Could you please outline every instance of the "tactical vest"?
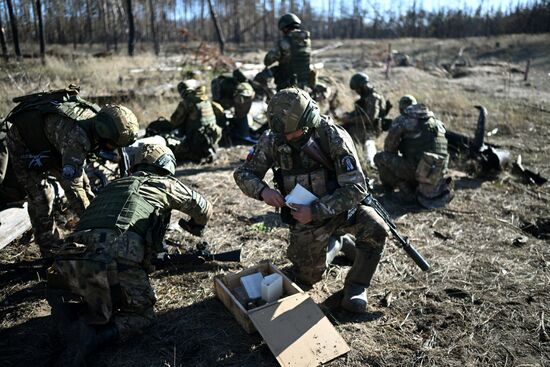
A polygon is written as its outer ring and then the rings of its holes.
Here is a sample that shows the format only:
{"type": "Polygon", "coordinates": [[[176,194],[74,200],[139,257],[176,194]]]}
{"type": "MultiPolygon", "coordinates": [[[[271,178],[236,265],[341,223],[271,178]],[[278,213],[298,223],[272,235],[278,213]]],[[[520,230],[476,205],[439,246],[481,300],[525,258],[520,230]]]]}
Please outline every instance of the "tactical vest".
{"type": "MultiPolygon", "coordinates": [[[[298,183],[320,198],[333,192],[338,186],[334,172],[329,170],[303,152],[293,149],[286,143],[275,148],[276,165],[278,169],[276,180],[278,181],[277,186],[283,195],[287,195],[298,183]]],[[[322,150],[328,157],[328,142],[322,131],[315,130],[315,139],[322,150]]]]}
{"type": "Polygon", "coordinates": [[[310,76],[311,44],[310,33],[307,31],[301,30],[297,30],[289,33],[286,37],[290,44],[290,54],[291,52],[290,60],[287,62],[280,63],[280,70],[290,81],[290,79],[294,73],[296,75],[298,84],[303,86],[309,84],[310,76]]]}
{"type": "Polygon", "coordinates": [[[216,126],[216,116],[213,109],[211,102],[205,96],[199,95],[191,95],[186,97],[185,101],[191,105],[193,109],[190,114],[185,133],[188,137],[195,133],[199,128],[204,127],[209,127],[216,126]]]}
{"type": "Polygon", "coordinates": [[[420,121],[419,119],[419,130],[413,138],[406,138],[402,140],[399,146],[399,150],[405,158],[416,164],[420,161],[424,152],[429,152],[447,156],[447,141],[445,137],[445,129],[442,123],[434,118],[429,118],[428,120],[420,121]]]}
{"type": "Polygon", "coordinates": [[[150,179],[150,176],[131,176],[116,180],[109,184],[102,193],[92,201],[90,205],[81,217],[75,231],[82,231],[92,229],[108,229],[117,230],[121,233],[130,230],[145,238],[149,229],[153,224],[153,220],[152,216],[156,208],[146,200],[139,193],[140,187],[150,179]]]}
{"type": "Polygon", "coordinates": [[[82,120],[88,118],[87,109],[97,114],[100,109],[97,105],[86,101],[80,97],[75,89],[68,88],[59,90],[41,93],[37,93],[16,98],[12,101],[19,103],[9,114],[5,120],[10,122],[17,127],[19,133],[32,154],[38,154],[45,151],[50,151],[54,154],[58,155],[61,153],[56,151],[48,139],[44,130],[44,116],[48,114],[55,114],[75,120],[82,120]]]}

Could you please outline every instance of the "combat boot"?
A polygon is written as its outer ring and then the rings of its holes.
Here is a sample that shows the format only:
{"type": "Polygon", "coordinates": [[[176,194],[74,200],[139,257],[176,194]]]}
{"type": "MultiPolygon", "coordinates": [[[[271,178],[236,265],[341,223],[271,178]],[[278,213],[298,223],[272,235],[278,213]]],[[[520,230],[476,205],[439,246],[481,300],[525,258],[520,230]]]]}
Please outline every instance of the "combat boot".
{"type": "Polygon", "coordinates": [[[344,290],[344,294],[341,303],[342,308],[350,312],[355,313],[366,313],[368,304],[367,293],[366,287],[357,283],[350,283],[345,284],[344,290]]]}
{"type": "Polygon", "coordinates": [[[86,367],[86,357],[102,346],[119,339],[119,335],[118,328],[113,324],[109,324],[96,327],[91,326],[80,320],[73,323],[69,336],[73,338],[72,341],[62,353],[56,363],[56,367],[86,367]]]}
{"type": "Polygon", "coordinates": [[[344,295],[341,304],[345,310],[356,313],[365,313],[367,310],[367,294],[366,290],[370,285],[378,264],[381,258],[381,252],[369,252],[360,248],[356,248],[355,255],[355,261],[347,276],[344,288],[344,295]]]}

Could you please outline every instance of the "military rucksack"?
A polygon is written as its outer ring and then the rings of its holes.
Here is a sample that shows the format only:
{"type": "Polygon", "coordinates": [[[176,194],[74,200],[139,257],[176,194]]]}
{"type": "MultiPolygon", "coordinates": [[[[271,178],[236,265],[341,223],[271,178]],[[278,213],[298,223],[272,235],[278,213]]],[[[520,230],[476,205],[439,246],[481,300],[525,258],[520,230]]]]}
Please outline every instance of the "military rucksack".
{"type": "Polygon", "coordinates": [[[12,102],[19,103],[8,115],[5,120],[16,126],[26,146],[33,155],[38,155],[45,152],[49,152],[55,156],[59,156],[60,153],[55,150],[47,138],[44,128],[44,116],[48,114],[57,114],[61,116],[76,120],[81,120],[87,118],[83,116],[83,112],[90,110],[96,113],[100,110],[99,106],[86,101],[79,96],[79,88],[71,84],[69,87],[62,89],[36,93],[14,98],[12,102]]]}

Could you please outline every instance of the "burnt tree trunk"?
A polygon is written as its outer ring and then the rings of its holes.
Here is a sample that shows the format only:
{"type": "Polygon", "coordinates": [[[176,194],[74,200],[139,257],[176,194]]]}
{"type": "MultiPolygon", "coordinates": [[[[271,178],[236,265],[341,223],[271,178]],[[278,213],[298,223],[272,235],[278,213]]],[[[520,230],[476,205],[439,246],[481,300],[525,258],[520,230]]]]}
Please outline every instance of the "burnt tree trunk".
{"type": "Polygon", "coordinates": [[[154,49],[155,55],[159,56],[160,50],[160,45],[157,33],[156,26],[155,13],[155,9],[153,4],[153,0],[149,0],[150,20],[151,31],[154,45],[154,49]]]}
{"type": "Polygon", "coordinates": [[[130,56],[134,56],[135,42],[135,29],[133,13],[132,4],[132,0],[127,0],[128,23],[128,55],[130,56]]]}
{"type": "Polygon", "coordinates": [[[42,12],[42,7],[41,0],[36,0],[36,13],[38,20],[38,35],[40,47],[40,56],[43,60],[45,57],[45,47],[44,28],[42,12]]]}
{"type": "Polygon", "coordinates": [[[7,62],[9,58],[8,53],[6,42],[6,39],[4,29],[2,22],[2,17],[0,13],[0,44],[2,52],[2,56],[6,62],[7,62]]]}
{"type": "Polygon", "coordinates": [[[232,17],[234,18],[234,27],[233,31],[234,31],[233,41],[238,44],[242,43],[241,42],[241,34],[240,13],[240,4],[238,0],[233,0],[233,13],[232,17]]]}
{"type": "Polygon", "coordinates": [[[15,54],[18,58],[21,57],[21,53],[20,49],[17,22],[13,9],[12,1],[10,0],[6,0],[6,4],[7,4],[10,21],[12,32],[14,46],[14,50],[15,54]]]}
{"type": "Polygon", "coordinates": [[[92,11],[91,7],[90,0],[86,0],[85,2],[86,12],[86,24],[85,28],[89,43],[91,44],[92,42],[93,37],[92,18],[92,11]]]}
{"type": "Polygon", "coordinates": [[[208,3],[210,12],[216,31],[220,49],[220,53],[224,55],[225,41],[219,22],[216,13],[212,4],[212,0],[208,0],[208,3]]]}

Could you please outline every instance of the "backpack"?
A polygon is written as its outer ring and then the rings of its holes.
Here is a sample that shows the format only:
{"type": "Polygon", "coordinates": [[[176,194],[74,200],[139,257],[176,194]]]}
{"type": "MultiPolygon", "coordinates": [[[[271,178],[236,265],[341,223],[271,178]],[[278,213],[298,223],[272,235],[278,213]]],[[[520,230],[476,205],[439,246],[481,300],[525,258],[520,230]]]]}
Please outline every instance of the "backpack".
{"type": "Polygon", "coordinates": [[[69,87],[62,89],[36,93],[14,98],[12,102],[19,103],[8,115],[5,120],[16,126],[26,146],[33,155],[39,155],[45,152],[49,152],[55,155],[59,156],[59,154],[49,141],[44,130],[44,116],[48,114],[57,114],[61,116],[76,120],[83,120],[79,113],[84,109],[91,110],[97,114],[100,110],[99,106],[86,101],[79,96],[79,88],[71,84],[69,87]]]}

